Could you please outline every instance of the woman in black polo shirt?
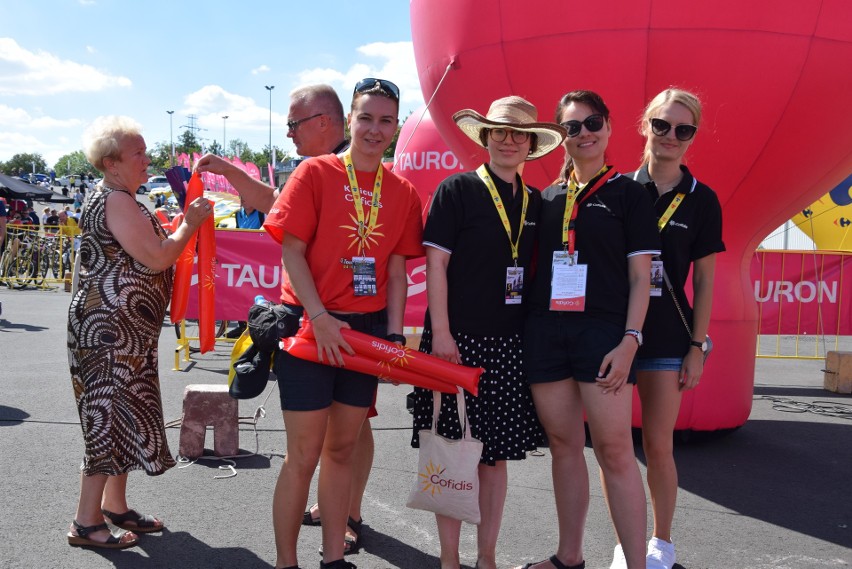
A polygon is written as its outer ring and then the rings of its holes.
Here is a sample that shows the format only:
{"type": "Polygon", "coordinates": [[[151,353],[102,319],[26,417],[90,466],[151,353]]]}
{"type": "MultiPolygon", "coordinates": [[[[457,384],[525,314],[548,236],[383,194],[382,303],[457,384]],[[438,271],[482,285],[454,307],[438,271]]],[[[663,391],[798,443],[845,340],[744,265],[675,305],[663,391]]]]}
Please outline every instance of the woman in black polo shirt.
{"type": "Polygon", "coordinates": [[[525,329],[524,356],[526,369],[538,415],[547,434],[553,462],[553,480],[559,531],[557,553],[547,560],[524,567],[555,569],[584,567],[582,541],[589,500],[588,473],[584,456],[585,434],[582,415],[585,410],[597,460],[606,475],[604,489],[610,500],[610,515],[632,568],[644,567],[646,507],[643,483],[634,455],[631,435],[632,361],[642,339],[641,331],[649,299],[651,258],[660,251],[652,204],[642,186],[606,165],[605,154],[611,130],[609,112],[600,96],[590,91],[572,91],[561,97],[555,117],[568,130],[566,163],[561,180],[543,192],[542,215],[539,230],[538,271],[533,285],[530,316],[525,329]]]}
{"type": "MultiPolygon", "coordinates": [[[[647,549],[647,568],[652,569],[669,569],[676,563],[671,531],[677,492],[677,473],[672,450],[672,434],[679,411],[682,392],[697,387],[703,371],[704,355],[711,310],[716,252],[723,252],[721,207],[716,195],[711,189],[694,178],[683,162],[683,157],[694,139],[701,116],[701,103],[694,94],[671,87],[657,95],[648,105],[643,115],[640,129],[646,141],[641,168],[630,177],[643,184],[654,202],[662,244],[662,265],[668,280],[653,289],[644,328],[645,342],[637,354],[637,385],[642,405],[642,424],[643,446],[647,461],[647,477],[654,519],[653,533],[647,549]],[[693,269],[693,287],[694,309],[690,307],[684,289],[691,264],[693,269]]],[[[617,545],[613,568],[624,567],[623,555],[617,545]]]]}
{"type": "MultiPolygon", "coordinates": [[[[557,148],[566,134],[560,125],[537,122],[537,109],[523,98],[512,96],[493,101],[486,117],[466,108],[453,116],[462,131],[489,151],[489,163],[472,172],[454,175],[444,180],[435,192],[424,232],[427,262],[428,307],[420,350],[449,361],[486,368],[480,379],[478,398],[465,393],[465,402],[473,436],[484,444],[479,470],[481,523],[478,527],[478,569],[496,568],[496,546],[507,488],[507,460],[523,460],[527,451],[535,449],[542,434],[522,370],[521,337],[526,309],[525,279],[529,279],[541,201],[539,190],[525,186],[518,172],[520,166],[557,148]]],[[[461,521],[437,515],[443,569],[458,569],[461,521]]],[[[419,430],[432,427],[433,392],[416,389],[412,446],[419,446],[419,430]]],[[[456,439],[462,438],[455,395],[443,395],[437,430],[443,436],[456,439]]]]}

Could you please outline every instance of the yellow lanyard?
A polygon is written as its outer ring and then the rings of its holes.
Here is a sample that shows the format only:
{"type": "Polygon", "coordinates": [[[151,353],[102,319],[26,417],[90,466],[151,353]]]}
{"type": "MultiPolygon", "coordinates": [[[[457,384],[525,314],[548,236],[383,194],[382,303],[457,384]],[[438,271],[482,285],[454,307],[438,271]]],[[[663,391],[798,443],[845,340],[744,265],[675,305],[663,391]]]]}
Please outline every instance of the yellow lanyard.
{"type": "Polygon", "coordinates": [[[383,166],[379,164],[376,174],[371,203],[369,221],[365,223],[365,218],[364,211],[354,167],[351,160],[351,151],[347,150],[343,155],[343,160],[349,181],[350,189],[353,198],[358,226],[358,234],[363,244],[363,239],[371,235],[375,228],[380,207],[380,203],[381,189],[383,177],[383,166]]]}
{"type": "MultiPolygon", "coordinates": [[[[569,179],[566,196],[566,202],[563,214],[562,241],[571,256],[574,252],[574,236],[573,221],[577,218],[578,208],[576,202],[578,196],[590,185],[579,186],[573,174],[569,179]]],[[[584,200],[590,196],[616,172],[610,166],[604,165],[595,175],[590,182],[600,177],[584,198],[584,200]],[[610,171],[609,176],[600,176],[610,171]]]]}
{"type": "Polygon", "coordinates": [[[513,260],[517,268],[519,253],[519,244],[526,217],[529,197],[527,188],[521,180],[522,202],[522,208],[519,228],[515,242],[512,242],[510,223],[502,200],[490,175],[485,165],[481,165],[476,171],[477,174],[484,183],[488,189],[499,216],[508,236],[511,248],[513,260]]]}
{"type": "Polygon", "coordinates": [[[658,229],[661,233],[665,226],[671,218],[676,210],[682,202],[686,194],[684,193],[678,193],[674,198],[662,216],[658,219],[658,229]]]}

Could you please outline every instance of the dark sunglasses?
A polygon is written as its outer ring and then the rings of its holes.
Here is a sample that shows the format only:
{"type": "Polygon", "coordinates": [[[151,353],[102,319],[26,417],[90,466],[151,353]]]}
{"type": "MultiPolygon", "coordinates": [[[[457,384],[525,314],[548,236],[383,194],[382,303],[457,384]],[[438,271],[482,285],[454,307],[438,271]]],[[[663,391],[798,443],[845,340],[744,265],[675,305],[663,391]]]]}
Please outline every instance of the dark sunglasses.
{"type": "Polygon", "coordinates": [[[364,78],[357,83],[352,94],[359,93],[363,93],[371,90],[378,86],[383,91],[389,95],[399,103],[400,97],[399,88],[393,83],[384,79],[372,78],[364,78]]]}
{"type": "Polygon", "coordinates": [[[567,129],[567,136],[571,138],[578,136],[581,132],[581,129],[584,125],[589,132],[597,132],[601,130],[605,123],[605,119],[603,115],[599,114],[592,114],[582,121],[575,120],[571,120],[560,123],[560,124],[567,129]]]}
{"type": "Polygon", "coordinates": [[[307,121],[318,117],[323,115],[323,113],[319,113],[297,120],[293,120],[287,121],[288,132],[295,132],[299,125],[307,121]]]}
{"type": "MultiPolygon", "coordinates": [[[[677,124],[674,128],[676,138],[681,141],[688,141],[693,138],[697,131],[697,126],[689,124],[677,124]]],[[[651,129],[654,134],[661,137],[667,135],[672,128],[672,125],[668,122],[659,118],[651,118],[650,123],[651,129]]]]}
{"type": "Polygon", "coordinates": [[[489,135],[492,140],[496,142],[504,142],[511,133],[511,141],[519,145],[525,142],[530,138],[530,133],[522,131],[512,130],[499,128],[489,129],[489,135]]]}

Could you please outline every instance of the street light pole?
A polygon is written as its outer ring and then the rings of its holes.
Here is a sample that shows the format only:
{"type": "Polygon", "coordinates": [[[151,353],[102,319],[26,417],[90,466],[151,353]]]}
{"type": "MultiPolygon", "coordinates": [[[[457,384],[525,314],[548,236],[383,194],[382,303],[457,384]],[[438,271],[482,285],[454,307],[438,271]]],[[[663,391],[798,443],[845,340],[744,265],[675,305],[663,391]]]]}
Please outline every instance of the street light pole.
{"type": "MultiPolygon", "coordinates": [[[[272,167],[271,171],[274,172],[275,168],[275,160],[276,162],[275,152],[272,145],[272,91],[275,87],[274,85],[272,86],[264,86],[269,92],[269,144],[271,160],[272,167]]],[[[270,183],[274,186],[274,182],[270,179],[270,183]]]]}
{"type": "Polygon", "coordinates": [[[170,142],[171,148],[170,163],[170,167],[174,167],[174,157],[175,151],[173,139],[173,116],[174,110],[170,110],[165,112],[169,113],[170,129],[170,142]]]}
{"type": "Polygon", "coordinates": [[[230,116],[226,115],[222,117],[223,121],[223,144],[222,155],[226,157],[226,121],[229,117],[230,116]]]}

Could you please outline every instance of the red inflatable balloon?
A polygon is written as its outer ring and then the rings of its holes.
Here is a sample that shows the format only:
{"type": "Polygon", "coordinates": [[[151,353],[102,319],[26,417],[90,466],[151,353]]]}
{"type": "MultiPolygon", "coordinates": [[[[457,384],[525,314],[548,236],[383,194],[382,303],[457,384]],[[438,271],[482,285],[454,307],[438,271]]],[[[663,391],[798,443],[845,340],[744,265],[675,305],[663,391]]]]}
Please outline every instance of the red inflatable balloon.
{"type": "MultiPolygon", "coordinates": [[[[433,356],[413,350],[368,334],[349,329],[343,328],[340,334],[358,355],[377,362],[389,369],[408,369],[417,374],[436,379],[451,386],[456,393],[455,387],[461,387],[475,396],[478,395],[478,381],[484,369],[451,363],[433,356]]],[[[309,321],[297,332],[297,337],[313,339],[312,328],[309,321]]]]}
{"type": "MultiPolygon", "coordinates": [[[[733,0],[682,3],[678,0],[601,0],[597,2],[542,0],[532,10],[527,3],[504,0],[483,3],[470,0],[411,0],[410,8],[415,55],[424,98],[428,101],[447,72],[430,109],[439,132],[469,170],[486,157],[451,121],[452,113],[466,107],[485,113],[492,99],[512,94],[523,96],[538,106],[540,117],[551,121],[558,98],[571,89],[591,89],[601,93],[611,110],[613,129],[607,160],[624,172],[637,168],[643,144],[636,123],[648,99],[671,85],[693,90],[703,99],[704,113],[699,133],[688,154],[690,168],[698,178],[716,190],[723,206],[726,253],[718,255],[711,335],[716,345],[700,388],[684,395],[677,429],[715,430],[740,426],[746,422],[751,408],[758,313],[748,272],[754,249],[768,233],[839,183],[852,169],[852,113],[844,112],[852,89],[852,2],[816,0],[782,0],[771,5],[733,0]]],[[[541,188],[555,178],[562,157],[557,153],[529,164],[523,176],[530,184],[541,188]]]]}
{"type": "MultiPolygon", "coordinates": [[[[350,356],[342,351],[342,357],[346,368],[354,371],[371,375],[398,383],[404,383],[414,386],[446,393],[458,393],[457,388],[450,384],[409,370],[396,367],[390,367],[379,361],[360,355],[350,356]]],[[[296,336],[282,339],[281,348],[295,357],[309,361],[319,363],[317,345],[313,340],[305,337],[296,336]]]]}
{"type": "MultiPolygon", "coordinates": [[[[394,162],[394,172],[405,178],[414,185],[423,206],[423,218],[424,224],[436,188],[444,179],[453,174],[464,171],[464,167],[447,145],[436,128],[429,113],[424,106],[413,112],[404,123],[400,131],[394,162]]],[[[426,292],[425,257],[407,261],[406,270],[408,281],[408,295],[403,325],[410,328],[422,328],[427,304],[426,292]]]]}

